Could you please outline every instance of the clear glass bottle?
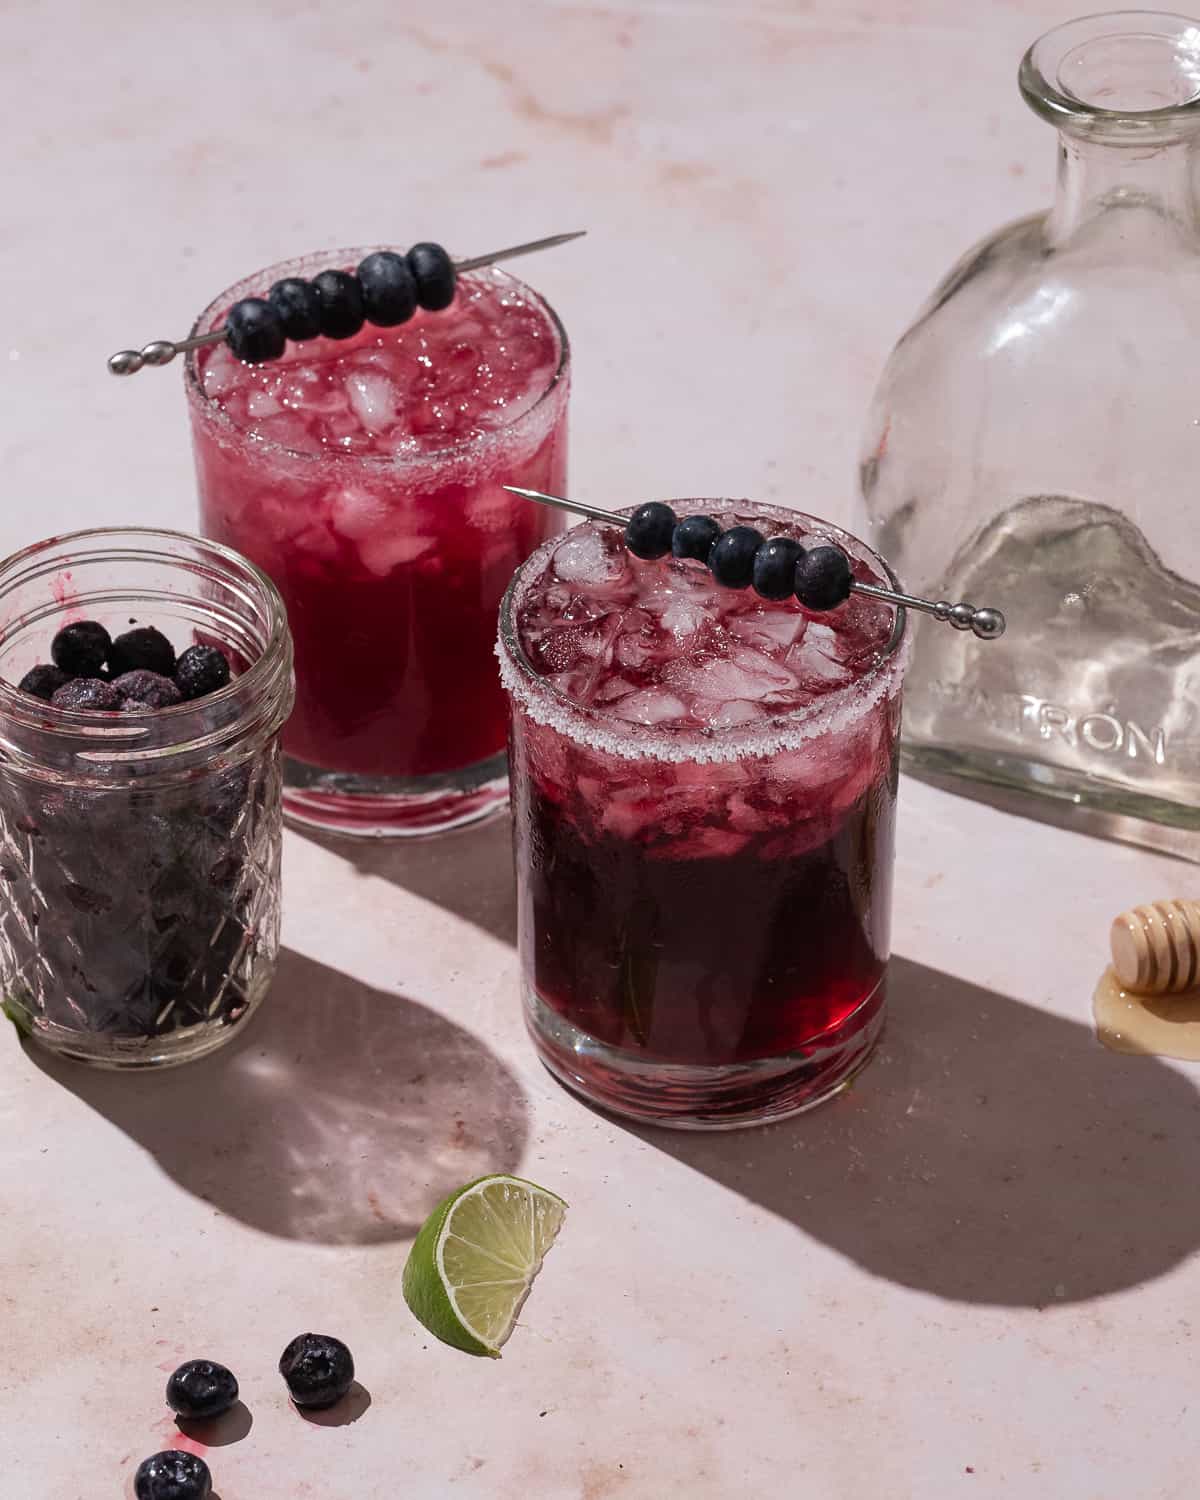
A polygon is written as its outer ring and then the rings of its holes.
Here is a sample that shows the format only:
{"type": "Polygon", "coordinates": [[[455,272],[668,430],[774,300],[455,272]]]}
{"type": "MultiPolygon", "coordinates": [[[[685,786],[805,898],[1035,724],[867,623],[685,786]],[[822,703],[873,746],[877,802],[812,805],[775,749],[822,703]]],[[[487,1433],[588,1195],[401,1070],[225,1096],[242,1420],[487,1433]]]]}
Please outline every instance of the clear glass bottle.
{"type": "Polygon", "coordinates": [[[1200,220],[1196,176],[1200,120],[1200,24],[1177,16],[1133,12],[1089,17],[1057,28],[1033,45],[1020,66],[1020,87],[1027,103],[1059,132],[1057,196],[1050,212],[1007,225],[971,251],[949,273],[891,355],[870,414],[860,473],[877,545],[910,588],[927,595],[999,606],[1009,619],[1005,641],[981,651],[971,637],[918,621],[915,660],[906,687],[904,757],[911,770],[993,783],[1074,803],[1092,830],[1196,853],[1200,814],[1200,529],[1195,520],[1196,467],[1200,459],[1200,220]]]}
{"type": "Polygon", "coordinates": [[[282,602],[273,584],[253,565],[216,543],[170,532],[130,529],[83,532],[34,545],[0,563],[0,998],[9,1017],[34,1041],[78,1060],[118,1067],[141,1067],[199,1057],[230,1038],[263,997],[274,969],[279,940],[281,815],[279,731],[293,700],[292,647],[282,602]],[[236,670],[231,683],[206,697],[151,713],[84,713],[54,708],[12,686],[34,663],[49,660],[50,641],[64,622],[96,618],[115,635],[132,619],[159,627],[180,649],[196,640],[221,647],[236,670]]]}

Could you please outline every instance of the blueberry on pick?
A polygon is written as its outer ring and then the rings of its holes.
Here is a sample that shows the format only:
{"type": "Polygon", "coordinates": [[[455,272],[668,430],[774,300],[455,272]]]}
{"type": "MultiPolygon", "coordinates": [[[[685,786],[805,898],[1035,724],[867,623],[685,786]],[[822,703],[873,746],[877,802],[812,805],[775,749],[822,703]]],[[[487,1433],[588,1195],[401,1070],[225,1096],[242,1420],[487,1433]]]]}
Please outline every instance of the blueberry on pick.
{"type": "Polygon", "coordinates": [[[639,507],[628,520],[625,530],[625,542],[629,551],[643,560],[653,560],[666,555],[672,548],[672,538],[678,519],[671,507],[659,502],[650,502],[639,507]]]}
{"type": "Polygon", "coordinates": [[[268,293],[268,300],[280,318],[286,338],[296,342],[309,340],[320,335],[320,302],[317,292],[310,282],[302,278],[288,277],[274,283],[268,293]]]}
{"type": "Polygon", "coordinates": [[[365,320],[362,290],[355,275],[339,270],[325,270],[314,277],[312,283],[318,297],[321,333],[328,338],[341,339],[350,337],[359,332],[365,320]]]}
{"type": "Polygon", "coordinates": [[[705,515],[690,515],[679,521],[674,529],[672,537],[672,551],[675,557],[683,559],[694,559],[706,564],[713,548],[721,534],[721,528],[713,518],[705,515]]]}
{"type": "Polygon", "coordinates": [[[439,311],[449,306],[454,297],[457,273],[448,252],[440,245],[430,242],[422,242],[411,247],[406,257],[408,266],[414,278],[419,305],[426,310],[439,311]]]}
{"type": "Polygon", "coordinates": [[[345,1396],[354,1380],[354,1362],[350,1350],[342,1341],[330,1336],[304,1332],[288,1344],[280,1358],[279,1369],[286,1382],[293,1401],[299,1408],[317,1409],[329,1407],[345,1396]]]}
{"type": "Polygon", "coordinates": [[[176,663],[174,648],[164,634],[152,626],[144,626],[127,631],[113,640],[109,653],[109,664],[114,677],[137,670],[144,670],[168,677],[173,675],[176,663]]]}
{"type": "Polygon", "coordinates": [[[757,552],[753,567],[753,585],[756,592],[769,600],[780,601],[790,597],[794,590],[797,564],[804,555],[804,549],[796,540],[786,537],[776,537],[768,540],[757,552]]]}
{"type": "Polygon", "coordinates": [[[218,648],[202,644],[189,647],[179,656],[175,670],[175,682],[184,699],[192,700],[216,691],[228,684],[231,675],[228,660],[218,648]]]}
{"type": "Polygon", "coordinates": [[[411,318],[417,309],[418,299],[416,280],[405,257],[386,249],[367,256],[358,266],[357,274],[362,290],[366,319],[375,326],[388,327],[399,325],[411,318]]]}
{"type": "Polygon", "coordinates": [[[111,685],[124,696],[126,709],[157,709],[175,706],[182,701],[182,692],[170,678],[145,669],[134,669],[114,678],[111,685]]]}
{"type": "Polygon", "coordinates": [[[713,547],[708,559],[709,568],[718,583],[728,588],[743,589],[749,586],[753,578],[756,553],[764,543],[763,535],[753,527],[738,525],[723,533],[713,547]]]}
{"type": "Polygon", "coordinates": [[[136,1500],[209,1500],[212,1491],[210,1470],[205,1462],[194,1454],[178,1450],[167,1450],[151,1456],[140,1464],[134,1477],[134,1489],[136,1500]]]}
{"type": "Polygon", "coordinates": [[[846,554],[837,546],[828,545],[813,548],[799,561],[795,569],[794,592],[800,603],[810,610],[822,611],[834,608],[846,601],[850,596],[852,575],[850,562],[846,554]]]}
{"type": "Polygon", "coordinates": [[[79,621],[65,627],[56,634],[51,646],[51,653],[54,664],[69,677],[92,677],[98,673],[106,660],[111,644],[109,632],[96,621],[79,621]]]}
{"type": "Polygon", "coordinates": [[[232,351],[237,358],[249,363],[258,363],[277,358],[284,352],[286,340],[282,319],[276,308],[268,300],[253,297],[240,300],[230,309],[226,319],[226,337],[232,351]]]}
{"type": "Polygon", "coordinates": [[[83,677],[69,680],[54,692],[50,700],[52,706],[64,709],[116,712],[122,709],[125,700],[123,694],[112,684],[96,678],[83,677]]]}
{"type": "Polygon", "coordinates": [[[68,682],[68,677],[59,667],[49,664],[39,664],[31,668],[18,683],[18,689],[25,693],[46,701],[50,700],[56,690],[68,682]]]}
{"type": "Polygon", "coordinates": [[[184,1420],[204,1420],[216,1417],[229,1410],[239,1398],[238,1381],[229,1369],[218,1363],[201,1359],[184,1362],[171,1376],[166,1386],[166,1401],[173,1411],[184,1420]]]}

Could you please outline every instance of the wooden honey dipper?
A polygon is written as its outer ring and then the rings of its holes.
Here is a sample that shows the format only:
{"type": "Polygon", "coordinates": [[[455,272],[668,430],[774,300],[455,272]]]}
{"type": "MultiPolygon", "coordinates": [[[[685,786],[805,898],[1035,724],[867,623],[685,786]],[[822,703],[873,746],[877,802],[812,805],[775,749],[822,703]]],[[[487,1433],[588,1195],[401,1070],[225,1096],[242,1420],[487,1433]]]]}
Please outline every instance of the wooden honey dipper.
{"type": "Polygon", "coordinates": [[[1123,912],[1111,925],[1110,943],[1113,968],[1124,990],[1145,995],[1175,995],[1200,986],[1200,901],[1178,899],[1145,904],[1123,912]]]}

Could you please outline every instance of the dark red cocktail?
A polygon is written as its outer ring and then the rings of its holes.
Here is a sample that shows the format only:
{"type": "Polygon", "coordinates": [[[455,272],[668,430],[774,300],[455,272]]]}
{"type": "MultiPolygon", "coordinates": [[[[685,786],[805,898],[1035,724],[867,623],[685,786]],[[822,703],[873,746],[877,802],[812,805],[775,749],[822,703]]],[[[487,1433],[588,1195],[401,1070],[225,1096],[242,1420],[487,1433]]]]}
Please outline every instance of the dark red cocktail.
{"type": "MultiPolygon", "coordinates": [[[[589,524],[547,544],[520,570],[501,613],[501,669],[512,696],[511,750],[522,958],[529,1023],[544,1060],[566,1083],[617,1111],[669,1123],[717,1126],[776,1116],[815,1104],[844,1083],[865,1060],[881,1027],[888,942],[904,620],[891,607],[859,596],[825,615],[720,587],[702,565],[686,560],[641,561],[627,553],[619,530],[589,524]]],[[[675,506],[804,541],[833,539],[848,552],[860,580],[888,583],[886,569],[862,544],[812,517],[740,503],[694,501],[675,506]]]]}
{"type": "MultiPolygon", "coordinates": [[[[285,735],[287,810],[302,820],[348,831],[418,833],[465,822],[499,804],[506,794],[503,758],[506,711],[492,656],[498,605],[514,568],[557,527],[553,514],[530,506],[500,488],[507,481],[555,491],[565,482],[568,373],[566,337],[550,308],[516,279],[494,269],[462,277],[452,306],[387,329],[367,324],[354,337],[290,343],[282,357],[257,366],[240,363],[224,343],[189,357],[188,383],[203,530],[255,560],[273,578],[285,599],[296,647],[297,701],[285,735]]],[[[198,332],[222,322],[229,305],[286,277],[355,264],[365,252],[333,252],[270,268],[224,293],[198,321],[198,332]]]]}

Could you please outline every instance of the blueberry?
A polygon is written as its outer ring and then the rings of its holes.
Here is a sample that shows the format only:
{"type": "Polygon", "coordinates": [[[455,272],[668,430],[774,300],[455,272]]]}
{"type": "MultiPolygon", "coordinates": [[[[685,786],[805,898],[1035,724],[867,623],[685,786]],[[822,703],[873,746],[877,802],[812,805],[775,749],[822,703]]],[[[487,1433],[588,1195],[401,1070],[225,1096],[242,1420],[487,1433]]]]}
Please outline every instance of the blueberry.
{"type": "Polygon", "coordinates": [[[431,242],[423,242],[410,247],[406,259],[416,285],[417,300],[422,308],[432,311],[439,311],[448,307],[454,298],[457,274],[450,256],[442,246],[431,242]]]}
{"type": "Polygon", "coordinates": [[[302,278],[290,277],[276,282],[268,291],[268,300],[280,318],[286,338],[298,342],[309,340],[320,334],[320,304],[317,292],[310,282],[302,278]]]}
{"type": "Polygon", "coordinates": [[[174,648],[166,637],[152,625],[127,631],[113,640],[109,654],[109,663],[114,677],[140,669],[168,677],[173,676],[176,664],[174,648]]]}
{"type": "Polygon", "coordinates": [[[171,679],[146,669],[133,669],[113,679],[112,686],[122,693],[128,705],[141,708],[158,709],[174,706],[182,702],[182,692],[171,679]]]}
{"type": "Polygon", "coordinates": [[[811,549],[797,564],[794,577],[794,592],[800,603],[810,610],[821,611],[832,609],[845,602],[850,597],[852,573],[848,556],[839,548],[831,544],[811,549]]]}
{"type": "Polygon", "coordinates": [[[293,1400],[298,1407],[318,1409],[330,1406],[345,1396],[354,1380],[354,1362],[350,1350],[343,1342],[333,1337],[314,1333],[304,1333],[292,1340],[280,1356],[279,1367],[293,1400]]]}
{"type": "Polygon", "coordinates": [[[134,1477],[134,1489],[136,1500],[208,1500],[212,1493],[210,1470],[205,1462],[194,1454],[178,1450],[167,1450],[149,1457],[140,1464],[134,1477]]]}
{"type": "Polygon", "coordinates": [[[646,561],[662,557],[671,551],[673,533],[679,519],[670,507],[660,502],[651,502],[638,508],[628,520],[625,530],[625,540],[627,548],[636,556],[646,561]]]}
{"type": "Polygon", "coordinates": [[[743,589],[749,586],[753,578],[756,553],[765,543],[762,534],[752,527],[739,525],[725,532],[715,544],[708,558],[708,564],[716,581],[725,587],[743,589]]]}
{"type": "Polygon", "coordinates": [[[356,272],[362,289],[366,319],[375,326],[388,327],[399,325],[411,318],[418,307],[416,280],[405,257],[390,251],[380,251],[367,256],[360,264],[356,272]]]}
{"type": "Polygon", "coordinates": [[[794,538],[776,537],[768,540],[759,548],[754,561],[752,582],[756,592],[768,600],[779,601],[790,598],[794,589],[797,564],[804,555],[804,549],[794,538]]]}
{"type": "Polygon", "coordinates": [[[226,319],[227,341],[236,357],[248,363],[259,363],[277,358],[284,352],[286,340],[282,318],[276,308],[264,299],[252,297],[239,301],[230,309],[226,319]]]}
{"type": "Polygon", "coordinates": [[[68,676],[92,677],[97,674],[107,658],[111,643],[108,631],[96,621],[80,621],[67,626],[58,632],[51,645],[51,653],[54,664],[68,676]]]}
{"type": "Polygon", "coordinates": [[[689,515],[677,523],[672,534],[672,552],[678,558],[690,558],[706,563],[715,544],[721,535],[721,529],[716,521],[705,515],[689,515]]]}
{"type": "Polygon", "coordinates": [[[117,712],[123,707],[124,698],[120,691],[111,684],[97,678],[83,677],[70,680],[55,691],[50,700],[53,706],[64,709],[117,712]]]}
{"type": "Polygon", "coordinates": [[[55,691],[69,680],[66,674],[59,667],[49,664],[39,664],[30,669],[19,682],[18,689],[22,692],[49,702],[55,691]]]}
{"type": "Polygon", "coordinates": [[[228,660],[219,649],[209,645],[195,645],[188,648],[179,656],[175,671],[175,682],[185,700],[196,699],[218,690],[228,684],[231,675],[228,660]]]}
{"type": "Polygon", "coordinates": [[[217,1417],[230,1409],[239,1398],[238,1382],[230,1370],[222,1365],[208,1360],[198,1359],[185,1362],[171,1375],[166,1388],[166,1403],[184,1420],[202,1420],[217,1417]]]}
{"type": "Polygon", "coordinates": [[[335,339],[348,338],[359,332],[365,322],[362,290],[355,275],[339,270],[326,270],[314,277],[312,284],[317,294],[320,312],[320,331],[324,336],[335,339]]]}

